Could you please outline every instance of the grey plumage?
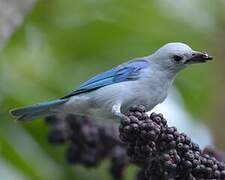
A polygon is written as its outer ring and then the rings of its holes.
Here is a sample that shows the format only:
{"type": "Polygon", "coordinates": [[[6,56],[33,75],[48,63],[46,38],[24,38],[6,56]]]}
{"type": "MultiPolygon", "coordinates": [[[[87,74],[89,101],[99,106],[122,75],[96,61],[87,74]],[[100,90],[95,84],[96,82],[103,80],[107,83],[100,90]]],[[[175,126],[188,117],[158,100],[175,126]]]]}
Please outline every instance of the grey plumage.
{"type": "Polygon", "coordinates": [[[178,72],[191,64],[196,63],[204,62],[213,58],[206,54],[192,50],[189,46],[183,43],[168,43],[151,55],[144,57],[135,59],[122,64],[112,69],[97,75],[79,86],[76,90],[60,99],[52,101],[12,110],[11,113],[15,118],[22,121],[31,120],[59,113],[70,113],[93,117],[97,119],[114,119],[118,117],[123,117],[128,110],[130,106],[143,104],[149,111],[164,100],[167,96],[168,90],[178,72]]]}

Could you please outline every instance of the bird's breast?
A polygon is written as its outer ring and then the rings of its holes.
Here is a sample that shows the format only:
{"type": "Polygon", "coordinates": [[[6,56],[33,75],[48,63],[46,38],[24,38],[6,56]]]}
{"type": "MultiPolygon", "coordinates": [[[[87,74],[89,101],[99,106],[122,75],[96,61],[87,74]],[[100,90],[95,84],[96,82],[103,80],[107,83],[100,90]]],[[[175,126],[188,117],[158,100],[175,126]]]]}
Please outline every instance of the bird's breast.
{"type": "Polygon", "coordinates": [[[112,114],[112,107],[116,104],[121,104],[121,109],[123,113],[126,113],[131,106],[136,105],[142,105],[146,106],[147,110],[153,109],[156,105],[160,103],[166,98],[168,89],[168,83],[156,79],[158,78],[146,77],[148,78],[141,78],[137,80],[133,81],[129,81],[118,83],[103,87],[97,90],[90,93],[90,98],[92,102],[91,110],[93,114],[98,114],[102,115],[106,113],[107,114],[112,114]]]}
{"type": "Polygon", "coordinates": [[[148,111],[152,109],[158,104],[164,101],[167,96],[168,87],[167,84],[160,84],[154,81],[153,81],[144,80],[142,81],[137,82],[137,85],[133,87],[133,89],[131,97],[125,102],[124,101],[124,105],[122,108],[123,111],[128,111],[129,107],[133,106],[134,105],[144,105],[148,111]]]}

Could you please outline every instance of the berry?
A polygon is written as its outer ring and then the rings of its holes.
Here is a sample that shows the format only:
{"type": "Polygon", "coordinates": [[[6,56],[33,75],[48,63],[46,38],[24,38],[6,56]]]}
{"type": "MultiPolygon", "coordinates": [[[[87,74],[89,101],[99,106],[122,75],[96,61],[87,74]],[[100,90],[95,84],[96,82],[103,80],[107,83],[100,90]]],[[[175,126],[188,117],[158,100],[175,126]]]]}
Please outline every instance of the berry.
{"type": "Polygon", "coordinates": [[[123,179],[126,167],[131,163],[140,167],[140,171],[137,175],[137,180],[172,179],[176,180],[185,179],[189,180],[208,179],[225,179],[225,164],[221,161],[225,160],[224,153],[210,148],[206,148],[202,151],[197,144],[193,142],[186,134],[178,132],[177,127],[169,127],[166,120],[162,114],[153,113],[148,117],[144,106],[133,106],[129,111],[126,117],[122,118],[118,129],[118,124],[101,124],[85,117],[72,115],[68,115],[64,118],[60,118],[55,116],[46,118],[46,122],[50,129],[48,138],[50,144],[68,144],[66,155],[67,162],[71,164],[79,164],[89,168],[97,167],[104,159],[110,159],[110,166],[109,171],[114,179],[123,179]]]}

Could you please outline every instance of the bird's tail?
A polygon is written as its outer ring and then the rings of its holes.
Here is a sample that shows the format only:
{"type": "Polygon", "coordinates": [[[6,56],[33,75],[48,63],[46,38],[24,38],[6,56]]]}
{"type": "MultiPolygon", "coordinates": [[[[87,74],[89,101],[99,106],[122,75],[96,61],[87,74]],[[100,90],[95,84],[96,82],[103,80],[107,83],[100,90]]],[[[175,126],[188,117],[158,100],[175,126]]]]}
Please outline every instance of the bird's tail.
{"type": "Polygon", "coordinates": [[[46,117],[52,115],[56,113],[56,108],[68,101],[68,99],[58,99],[56,100],[50,101],[41,103],[28,106],[21,108],[13,109],[10,111],[11,115],[17,119],[19,121],[30,121],[35,119],[40,118],[46,117]]]}

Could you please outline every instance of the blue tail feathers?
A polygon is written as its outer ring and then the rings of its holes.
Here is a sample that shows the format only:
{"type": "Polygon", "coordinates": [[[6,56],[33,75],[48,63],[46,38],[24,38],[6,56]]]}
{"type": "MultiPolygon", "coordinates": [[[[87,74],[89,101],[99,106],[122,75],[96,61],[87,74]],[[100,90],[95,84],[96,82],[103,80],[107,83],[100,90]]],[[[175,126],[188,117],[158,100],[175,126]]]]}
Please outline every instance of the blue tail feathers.
{"type": "Polygon", "coordinates": [[[54,109],[59,106],[63,104],[69,100],[67,99],[59,99],[51,101],[36,104],[28,106],[21,108],[14,109],[10,111],[11,115],[17,119],[17,120],[22,121],[28,121],[33,120],[39,118],[46,117],[55,114],[55,113],[54,109]]]}

